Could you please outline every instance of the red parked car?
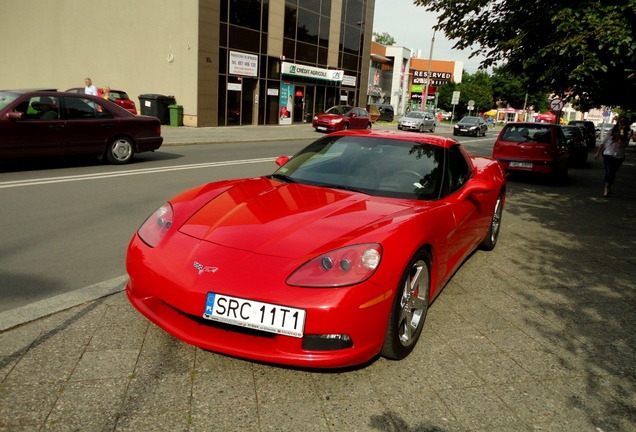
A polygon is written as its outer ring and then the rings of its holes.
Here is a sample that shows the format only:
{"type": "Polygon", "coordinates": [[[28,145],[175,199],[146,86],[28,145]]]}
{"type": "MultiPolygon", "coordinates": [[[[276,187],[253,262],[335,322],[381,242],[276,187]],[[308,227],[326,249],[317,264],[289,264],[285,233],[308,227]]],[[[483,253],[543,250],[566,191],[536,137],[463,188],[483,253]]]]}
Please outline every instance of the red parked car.
{"type": "Polygon", "coordinates": [[[316,141],[292,157],[280,157],[276,163],[281,167],[272,174],[256,178],[226,180],[202,185],[171,198],[144,222],[129,244],[126,263],[129,279],[125,292],[135,308],[157,325],[183,341],[215,352],[261,361],[309,367],[342,367],[364,363],[378,355],[402,360],[414,349],[423,328],[429,306],[458,268],[478,248],[492,251],[498,240],[507,181],[499,163],[487,157],[470,157],[461,145],[452,138],[388,131],[349,131],[332,133],[316,141]]]}
{"type": "MultiPolygon", "coordinates": [[[[118,105],[127,110],[133,114],[137,115],[138,113],[136,106],[133,100],[129,98],[128,94],[124,91],[120,90],[116,90],[110,89],[108,99],[114,102],[118,105]]],[[[66,90],[67,92],[80,93],[84,93],[84,88],[73,88],[66,90]]],[[[103,98],[104,94],[104,88],[97,88],[98,96],[103,98]]]]}
{"type": "Polygon", "coordinates": [[[325,113],[318,114],[313,118],[312,125],[316,131],[323,132],[331,132],[350,129],[371,129],[373,123],[369,112],[364,109],[345,105],[340,105],[329,108],[325,113]]]}
{"type": "Polygon", "coordinates": [[[494,144],[492,157],[500,162],[506,172],[528,172],[551,175],[560,180],[567,178],[569,158],[568,144],[560,125],[548,123],[517,122],[515,123],[507,123],[500,132],[494,144]]]}
{"type": "Polygon", "coordinates": [[[10,91],[0,91],[0,159],[84,155],[92,155],[99,156],[113,164],[123,164],[131,161],[136,153],[156,150],[162,145],[161,124],[157,118],[146,116],[136,116],[107,100],[86,94],[51,91],[10,91]]]}

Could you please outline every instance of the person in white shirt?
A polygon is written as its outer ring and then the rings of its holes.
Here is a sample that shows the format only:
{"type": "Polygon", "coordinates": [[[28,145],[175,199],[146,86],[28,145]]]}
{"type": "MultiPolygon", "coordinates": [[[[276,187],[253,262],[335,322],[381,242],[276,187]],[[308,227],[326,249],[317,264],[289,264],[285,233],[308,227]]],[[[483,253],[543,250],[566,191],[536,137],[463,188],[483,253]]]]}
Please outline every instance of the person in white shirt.
{"type": "Polygon", "coordinates": [[[87,94],[96,96],[98,95],[97,88],[92,84],[92,80],[89,78],[85,78],[84,83],[85,81],[85,86],[84,93],[87,94]]]}
{"type": "Polygon", "coordinates": [[[604,192],[603,197],[607,197],[611,196],[611,188],[614,182],[617,172],[625,160],[625,150],[629,141],[629,135],[628,122],[626,118],[621,117],[611,130],[611,133],[606,134],[595,155],[596,160],[602,155],[605,170],[604,181],[604,192]]]}

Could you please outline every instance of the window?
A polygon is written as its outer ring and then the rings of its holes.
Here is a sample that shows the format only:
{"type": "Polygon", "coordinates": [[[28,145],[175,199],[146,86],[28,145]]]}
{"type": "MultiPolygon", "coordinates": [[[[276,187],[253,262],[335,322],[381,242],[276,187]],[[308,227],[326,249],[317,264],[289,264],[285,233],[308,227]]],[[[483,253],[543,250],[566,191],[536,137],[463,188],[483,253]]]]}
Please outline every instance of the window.
{"type": "Polygon", "coordinates": [[[449,189],[449,193],[452,193],[461,188],[468,180],[472,174],[469,163],[467,162],[466,157],[458,144],[449,149],[448,153],[449,161],[448,159],[447,176],[449,189]]]}
{"type": "Polygon", "coordinates": [[[35,120],[56,120],[60,118],[59,113],[59,98],[55,96],[50,96],[33,96],[26,102],[21,103],[16,110],[21,112],[25,112],[25,118],[35,120]]]}

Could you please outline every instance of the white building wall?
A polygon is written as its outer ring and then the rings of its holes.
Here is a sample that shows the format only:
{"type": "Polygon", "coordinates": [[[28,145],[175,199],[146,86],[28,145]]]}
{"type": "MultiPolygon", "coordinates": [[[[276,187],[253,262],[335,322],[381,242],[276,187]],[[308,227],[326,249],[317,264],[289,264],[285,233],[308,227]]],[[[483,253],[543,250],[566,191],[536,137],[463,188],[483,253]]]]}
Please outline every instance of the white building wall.
{"type": "Polygon", "coordinates": [[[411,50],[401,46],[388,46],[386,49],[386,56],[393,59],[393,72],[390,89],[390,103],[394,108],[396,116],[400,116],[404,115],[408,99],[408,89],[409,77],[408,75],[410,67],[411,50]]]}

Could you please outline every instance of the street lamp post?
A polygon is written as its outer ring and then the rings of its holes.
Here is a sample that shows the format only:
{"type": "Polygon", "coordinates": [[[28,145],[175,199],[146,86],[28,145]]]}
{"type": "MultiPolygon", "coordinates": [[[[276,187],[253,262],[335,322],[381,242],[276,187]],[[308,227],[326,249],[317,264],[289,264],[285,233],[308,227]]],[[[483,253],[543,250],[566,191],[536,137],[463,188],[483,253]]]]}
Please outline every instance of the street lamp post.
{"type": "Polygon", "coordinates": [[[426,83],[424,91],[422,95],[422,104],[421,111],[425,111],[427,102],[429,85],[430,85],[431,75],[431,71],[433,51],[435,38],[435,34],[436,30],[434,28],[431,44],[428,62],[428,67],[426,83]]]}

